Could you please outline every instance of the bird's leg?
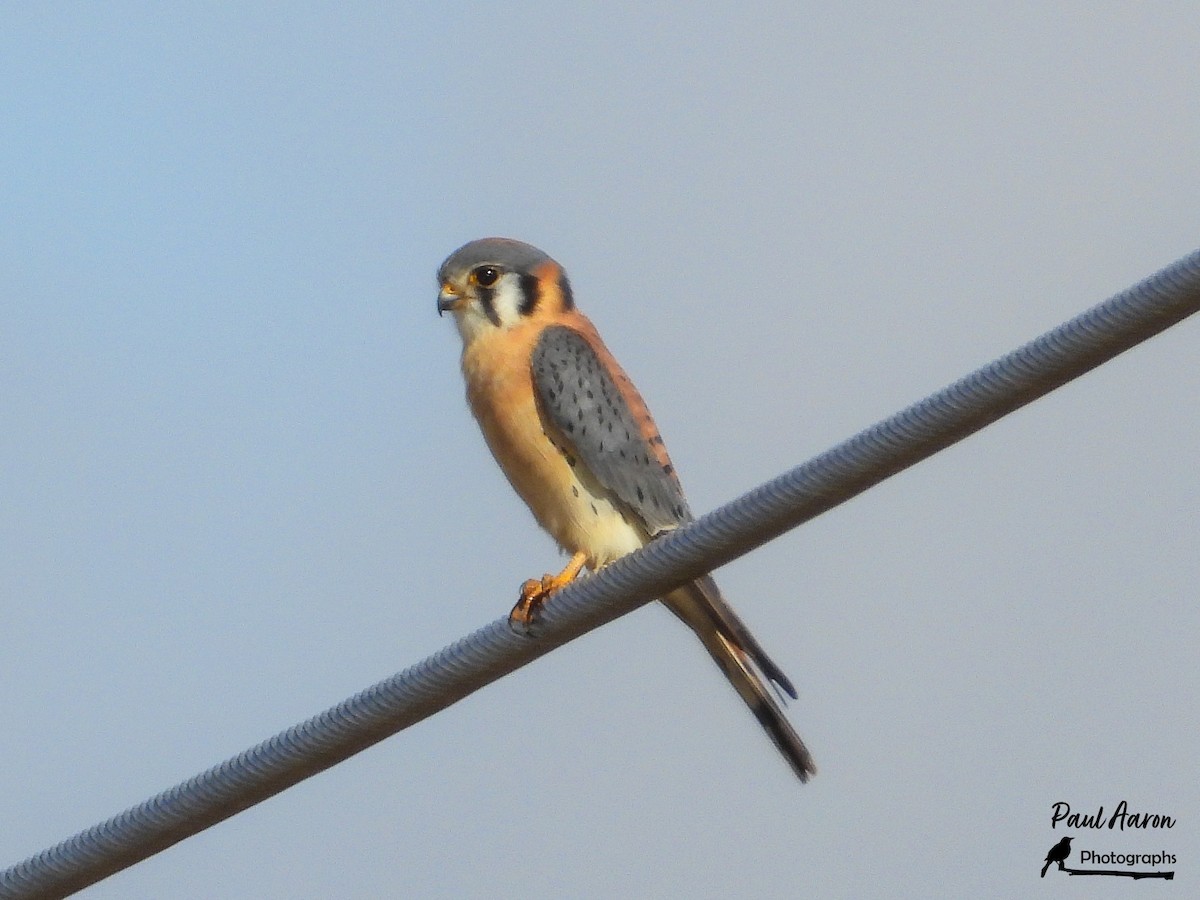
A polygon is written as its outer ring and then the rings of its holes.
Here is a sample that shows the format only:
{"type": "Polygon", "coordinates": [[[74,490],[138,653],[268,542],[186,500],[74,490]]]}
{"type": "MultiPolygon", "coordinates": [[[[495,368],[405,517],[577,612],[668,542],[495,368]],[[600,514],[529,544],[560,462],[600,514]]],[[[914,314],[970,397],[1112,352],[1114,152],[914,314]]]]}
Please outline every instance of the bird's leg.
{"type": "Polygon", "coordinates": [[[558,575],[546,574],[540,579],[528,579],[521,587],[520,598],[510,613],[509,620],[511,626],[516,630],[527,632],[532,628],[542,607],[549,595],[565,586],[575,579],[587,562],[587,554],[581,551],[574,554],[565,568],[558,575]]]}

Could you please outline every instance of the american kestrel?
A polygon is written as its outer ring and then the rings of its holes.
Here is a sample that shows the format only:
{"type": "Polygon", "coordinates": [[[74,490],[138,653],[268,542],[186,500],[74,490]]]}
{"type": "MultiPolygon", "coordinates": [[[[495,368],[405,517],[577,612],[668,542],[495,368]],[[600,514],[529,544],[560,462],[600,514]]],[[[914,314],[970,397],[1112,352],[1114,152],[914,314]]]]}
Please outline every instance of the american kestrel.
{"type": "MultiPolygon", "coordinates": [[[[593,572],[693,518],[657,427],[639,393],[604,344],[592,323],[576,307],[566,273],[553,259],[533,246],[510,239],[491,238],[470,242],[450,255],[439,269],[438,313],[452,312],[463,343],[461,363],[471,409],[498,464],[540,524],[572,558],[561,573],[525,582],[510,619],[517,625],[529,625],[545,597],[573,580],[585,566],[593,572]]],[[[769,690],[766,679],[794,699],[797,691],[725,601],[712,577],[707,575],[660,598],[694,632],[803,782],[816,772],[812,758],[769,690]]]]}

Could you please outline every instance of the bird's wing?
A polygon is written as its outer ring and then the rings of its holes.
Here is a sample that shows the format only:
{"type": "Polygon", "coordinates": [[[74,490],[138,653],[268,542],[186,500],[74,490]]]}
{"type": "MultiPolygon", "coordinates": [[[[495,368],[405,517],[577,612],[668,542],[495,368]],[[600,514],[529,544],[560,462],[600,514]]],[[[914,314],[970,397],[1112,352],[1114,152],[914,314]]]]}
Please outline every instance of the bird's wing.
{"type": "Polygon", "coordinates": [[[649,536],[657,535],[692,520],[690,510],[657,430],[639,394],[598,337],[564,325],[553,325],[542,331],[531,358],[532,376],[538,403],[546,419],[552,423],[567,452],[578,456],[598,482],[639,519],[649,536]]]}
{"type": "MultiPolygon", "coordinates": [[[[601,486],[638,519],[651,538],[691,521],[691,514],[661,438],[640,395],[584,318],[580,328],[554,324],[542,331],[532,356],[532,377],[535,394],[550,435],[569,456],[577,455],[601,486]]],[[[803,782],[816,771],[811,755],[772,696],[760,672],[794,699],[797,691],[724,600],[711,576],[705,576],[664,596],[667,607],[691,627],[803,782]]]]}

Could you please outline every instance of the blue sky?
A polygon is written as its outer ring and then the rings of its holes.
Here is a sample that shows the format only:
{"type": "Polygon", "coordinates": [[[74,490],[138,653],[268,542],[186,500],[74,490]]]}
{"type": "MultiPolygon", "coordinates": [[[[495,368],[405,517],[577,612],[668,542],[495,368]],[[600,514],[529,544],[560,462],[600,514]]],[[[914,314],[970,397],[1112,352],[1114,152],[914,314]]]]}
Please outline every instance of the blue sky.
{"type": "MultiPolygon", "coordinates": [[[[0,20],[0,668],[0,865],[11,864],[219,761],[417,660],[509,609],[519,583],[559,560],[494,466],[464,405],[452,324],[435,316],[434,270],[449,251],[472,238],[497,233],[535,242],[568,268],[579,299],[651,404],[696,512],[709,510],[1196,248],[1200,227],[1200,93],[1194,73],[1200,14],[1192,5],[890,4],[618,4],[582,11],[547,5],[71,4],[13,6],[0,20]]],[[[646,608],[567,647],[360,756],[87,891],[86,897],[771,897],[1014,896],[1028,892],[1048,846],[1051,805],[1130,807],[1177,816],[1172,832],[1096,838],[1108,849],[1173,849],[1182,871],[1200,859],[1196,644],[1200,572],[1196,322],[1189,322],[717,574],[726,593],[802,693],[790,715],[817,755],[821,776],[800,788],[692,637],[658,608],[646,608]]],[[[1121,897],[1127,886],[1099,878],[1088,894],[1121,897]]]]}

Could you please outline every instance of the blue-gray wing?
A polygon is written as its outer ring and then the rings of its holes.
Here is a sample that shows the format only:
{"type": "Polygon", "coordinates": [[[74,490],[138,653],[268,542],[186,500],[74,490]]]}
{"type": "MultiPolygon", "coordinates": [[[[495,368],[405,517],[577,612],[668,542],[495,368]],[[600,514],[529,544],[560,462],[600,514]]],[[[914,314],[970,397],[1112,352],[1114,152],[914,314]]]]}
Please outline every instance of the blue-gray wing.
{"type": "Polygon", "coordinates": [[[691,520],[691,513],[659,434],[641,397],[600,340],[561,324],[544,329],[532,354],[533,385],[544,418],[553,425],[568,454],[576,454],[604,489],[613,494],[623,507],[634,514],[652,537],[691,520]]]}

